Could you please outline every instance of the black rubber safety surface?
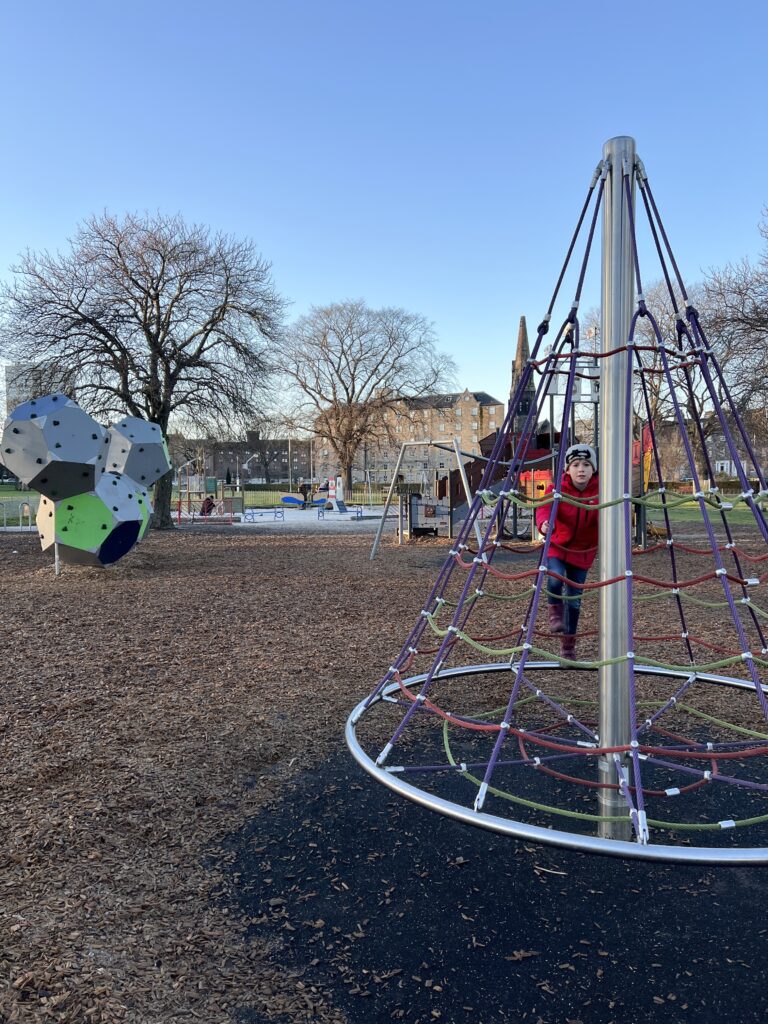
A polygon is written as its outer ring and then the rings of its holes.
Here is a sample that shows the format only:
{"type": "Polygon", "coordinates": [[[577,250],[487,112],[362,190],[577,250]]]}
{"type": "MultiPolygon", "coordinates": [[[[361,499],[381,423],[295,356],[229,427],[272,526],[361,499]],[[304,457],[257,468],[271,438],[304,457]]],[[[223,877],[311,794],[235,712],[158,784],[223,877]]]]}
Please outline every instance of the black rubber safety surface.
{"type": "MultiPolygon", "coordinates": [[[[638,1022],[757,1022],[766,1019],[768,999],[764,965],[768,930],[768,868],[679,866],[597,857],[527,844],[459,824],[404,800],[368,777],[341,746],[335,756],[316,772],[306,773],[280,803],[248,822],[229,844],[235,855],[230,870],[239,910],[253,918],[252,930],[273,943],[275,962],[287,966],[356,1024],[404,1020],[416,1024],[500,1024],[522,1021],[538,1024],[634,1024],[638,1022]]],[[[242,1024],[262,1024],[257,1011],[241,1016],[242,1024]]]]}

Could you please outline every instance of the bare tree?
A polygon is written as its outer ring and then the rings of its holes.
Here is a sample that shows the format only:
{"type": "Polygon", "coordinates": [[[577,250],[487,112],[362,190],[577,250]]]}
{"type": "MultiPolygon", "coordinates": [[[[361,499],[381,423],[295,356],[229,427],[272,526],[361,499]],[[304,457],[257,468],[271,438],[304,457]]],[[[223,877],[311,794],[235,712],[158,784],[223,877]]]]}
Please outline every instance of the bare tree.
{"type": "MultiPolygon", "coordinates": [[[[685,429],[695,457],[699,475],[703,480],[707,475],[704,448],[709,438],[720,431],[720,420],[712,415],[713,399],[700,369],[695,365],[685,368],[682,353],[690,352],[691,346],[686,338],[682,339],[681,359],[673,354],[679,340],[676,307],[684,315],[686,304],[676,291],[674,304],[664,281],[649,284],[644,290],[645,302],[656,323],[665,345],[671,370],[669,379],[663,370],[663,361],[653,325],[648,317],[638,318],[635,334],[651,419],[658,427],[674,421],[674,395],[685,421],[685,429]]],[[[754,334],[738,329],[728,312],[728,304],[721,277],[717,288],[712,277],[706,284],[694,284],[687,289],[689,299],[697,310],[710,347],[722,372],[722,377],[713,377],[715,398],[720,405],[727,404],[726,388],[737,412],[742,415],[765,389],[765,381],[759,365],[765,361],[766,347],[753,345],[754,334]]],[[[671,441],[677,432],[677,426],[673,430],[660,429],[657,436],[665,475],[677,471],[682,464],[680,444],[671,441]]],[[[634,394],[635,416],[633,425],[637,437],[640,424],[648,419],[648,410],[637,376],[634,394]]],[[[588,315],[592,324],[597,323],[597,315],[593,312],[588,315]]]]}
{"type": "Polygon", "coordinates": [[[248,431],[249,444],[252,451],[254,464],[259,468],[266,484],[271,483],[271,469],[283,450],[283,446],[279,442],[284,440],[287,435],[286,426],[278,416],[264,414],[254,423],[252,429],[248,431]]]}
{"type": "Polygon", "coordinates": [[[300,395],[295,416],[315,434],[327,440],[338,460],[347,485],[351,490],[353,462],[361,444],[376,442],[389,433],[386,411],[407,399],[424,397],[444,388],[455,376],[455,366],[452,360],[436,351],[434,334],[430,324],[422,317],[397,308],[371,309],[359,300],[314,308],[288,330],[283,370],[300,395]]]}
{"type": "MultiPolygon", "coordinates": [[[[67,255],[26,252],[14,268],[15,280],[2,290],[4,354],[15,362],[34,364],[39,373],[77,393],[78,401],[94,415],[133,414],[158,423],[165,434],[175,413],[203,423],[254,414],[265,382],[270,345],[278,339],[285,305],[273,287],[269,265],[255,250],[252,243],[185,224],[179,216],[127,216],[120,220],[106,214],[91,218],[79,227],[67,255]]],[[[170,527],[171,473],[156,484],[154,526],[170,527]]]]}

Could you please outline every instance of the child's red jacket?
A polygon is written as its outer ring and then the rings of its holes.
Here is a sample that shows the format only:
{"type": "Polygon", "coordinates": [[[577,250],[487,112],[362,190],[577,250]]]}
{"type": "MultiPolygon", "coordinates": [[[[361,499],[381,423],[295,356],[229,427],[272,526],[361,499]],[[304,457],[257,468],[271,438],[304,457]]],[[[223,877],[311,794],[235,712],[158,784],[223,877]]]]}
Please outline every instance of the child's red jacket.
{"type": "MultiPolygon", "coordinates": [[[[552,531],[552,504],[540,505],[536,510],[535,517],[537,529],[544,521],[550,520],[551,539],[549,553],[572,565],[589,569],[597,555],[599,511],[577,507],[561,500],[558,506],[556,520],[552,531]]],[[[578,491],[573,484],[569,475],[564,472],[560,486],[560,493],[582,502],[597,505],[599,488],[598,475],[594,474],[584,491],[578,491]]],[[[554,488],[551,484],[544,496],[554,493],[554,488]]]]}

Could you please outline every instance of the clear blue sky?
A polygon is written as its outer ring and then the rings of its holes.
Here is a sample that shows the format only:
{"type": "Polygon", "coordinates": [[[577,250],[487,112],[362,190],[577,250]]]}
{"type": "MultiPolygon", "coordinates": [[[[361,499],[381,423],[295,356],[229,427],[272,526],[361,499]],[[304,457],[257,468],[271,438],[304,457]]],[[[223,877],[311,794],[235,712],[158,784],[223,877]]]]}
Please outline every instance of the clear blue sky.
{"type": "MultiPolygon", "coordinates": [[[[624,133],[635,136],[685,277],[694,282],[705,268],[759,253],[758,223],[768,198],[766,4],[755,0],[652,0],[642,3],[513,0],[465,3],[448,0],[218,0],[134,0],[130,3],[30,0],[4,6],[0,43],[3,155],[0,167],[0,278],[24,247],[62,249],[80,221],[93,212],[162,211],[252,239],[272,264],[276,284],[299,316],[312,305],[360,297],[371,305],[398,305],[433,320],[442,348],[458,360],[461,385],[505,397],[520,315],[534,328],[542,316],[589,180],[607,138],[624,133]]],[[[593,280],[587,300],[600,299],[593,280]]]]}

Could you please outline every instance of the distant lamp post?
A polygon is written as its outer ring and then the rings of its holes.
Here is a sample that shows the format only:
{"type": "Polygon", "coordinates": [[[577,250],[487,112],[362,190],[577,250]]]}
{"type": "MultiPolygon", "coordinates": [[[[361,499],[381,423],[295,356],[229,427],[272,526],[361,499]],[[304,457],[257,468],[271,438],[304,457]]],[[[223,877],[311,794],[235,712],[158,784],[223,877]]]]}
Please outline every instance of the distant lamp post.
{"type": "Polygon", "coordinates": [[[250,464],[258,455],[258,453],[254,453],[244,461],[242,465],[243,473],[245,479],[245,474],[250,464]]]}

